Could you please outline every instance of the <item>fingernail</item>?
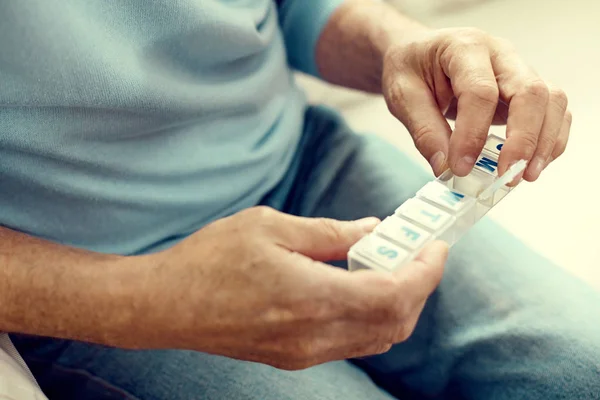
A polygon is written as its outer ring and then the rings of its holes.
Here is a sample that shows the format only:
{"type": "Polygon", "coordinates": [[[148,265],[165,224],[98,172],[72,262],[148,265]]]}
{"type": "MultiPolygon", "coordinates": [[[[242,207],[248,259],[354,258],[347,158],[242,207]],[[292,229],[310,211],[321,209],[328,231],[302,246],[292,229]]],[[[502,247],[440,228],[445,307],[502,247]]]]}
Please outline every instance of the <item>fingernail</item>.
{"type": "Polygon", "coordinates": [[[434,173],[439,174],[443,172],[447,167],[445,164],[446,162],[446,157],[444,153],[445,152],[439,151],[433,155],[430,160],[430,164],[434,172],[434,173]]]}
{"type": "Polygon", "coordinates": [[[471,156],[464,156],[463,158],[458,161],[455,165],[455,169],[454,173],[457,175],[462,176],[469,174],[475,163],[475,159],[471,156]]]}
{"type": "Polygon", "coordinates": [[[538,178],[545,167],[546,166],[546,162],[541,157],[537,157],[532,161],[531,166],[531,174],[532,180],[536,180],[538,178]]]}
{"type": "Polygon", "coordinates": [[[373,217],[368,217],[366,218],[365,218],[354,221],[355,224],[359,226],[362,230],[367,231],[371,231],[381,222],[379,218],[373,217]]]}

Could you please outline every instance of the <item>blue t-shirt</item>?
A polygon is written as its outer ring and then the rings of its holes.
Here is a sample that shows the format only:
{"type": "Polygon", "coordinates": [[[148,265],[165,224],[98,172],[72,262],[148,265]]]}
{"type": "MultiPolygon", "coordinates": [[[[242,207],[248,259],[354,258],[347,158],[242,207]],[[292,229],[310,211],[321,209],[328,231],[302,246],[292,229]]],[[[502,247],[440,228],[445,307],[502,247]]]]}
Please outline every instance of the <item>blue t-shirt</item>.
{"type": "Polygon", "coordinates": [[[343,0],[118,0],[5,0],[0,2],[0,225],[65,244],[103,252],[132,254],[160,249],[193,232],[208,222],[256,203],[281,179],[293,156],[301,132],[306,99],[293,81],[292,68],[318,76],[314,56],[316,41],[330,15],[343,0]]]}

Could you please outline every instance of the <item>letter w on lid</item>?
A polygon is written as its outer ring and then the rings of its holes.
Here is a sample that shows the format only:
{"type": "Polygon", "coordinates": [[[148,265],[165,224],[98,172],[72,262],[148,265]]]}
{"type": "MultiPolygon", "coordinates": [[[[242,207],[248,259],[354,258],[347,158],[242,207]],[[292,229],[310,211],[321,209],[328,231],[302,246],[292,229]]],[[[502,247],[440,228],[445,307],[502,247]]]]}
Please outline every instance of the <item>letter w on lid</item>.
{"type": "Polygon", "coordinates": [[[494,160],[485,156],[481,156],[475,165],[481,169],[488,172],[493,174],[496,173],[496,172],[498,165],[497,161],[494,160]]]}

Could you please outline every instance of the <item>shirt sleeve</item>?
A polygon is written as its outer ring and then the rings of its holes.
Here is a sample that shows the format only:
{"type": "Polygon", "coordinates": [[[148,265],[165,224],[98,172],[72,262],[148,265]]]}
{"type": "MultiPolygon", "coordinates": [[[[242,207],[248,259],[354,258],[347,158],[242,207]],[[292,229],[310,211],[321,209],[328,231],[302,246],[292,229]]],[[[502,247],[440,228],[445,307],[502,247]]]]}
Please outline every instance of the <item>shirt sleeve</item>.
{"type": "Polygon", "coordinates": [[[316,62],[315,52],[317,43],[320,35],[332,14],[345,0],[275,0],[278,7],[280,24],[283,34],[289,62],[292,68],[316,77],[320,77],[316,62]]]}

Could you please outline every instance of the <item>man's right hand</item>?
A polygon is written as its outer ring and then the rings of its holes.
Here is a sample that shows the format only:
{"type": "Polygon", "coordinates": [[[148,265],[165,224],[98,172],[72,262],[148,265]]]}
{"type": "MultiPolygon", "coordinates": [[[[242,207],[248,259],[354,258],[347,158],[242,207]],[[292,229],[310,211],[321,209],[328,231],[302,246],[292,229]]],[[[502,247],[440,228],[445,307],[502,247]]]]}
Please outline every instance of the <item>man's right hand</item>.
{"type": "Polygon", "coordinates": [[[329,266],[323,262],[345,258],[350,247],[378,223],[377,218],[349,222],[318,218],[305,218],[288,215],[263,207],[255,207],[212,223],[168,250],[149,256],[156,267],[147,269],[145,308],[150,324],[133,338],[142,347],[191,349],[238,359],[263,363],[282,369],[301,369],[329,361],[377,354],[387,351],[393,344],[406,340],[413,331],[426,300],[440,282],[447,255],[447,245],[440,242],[429,243],[416,260],[392,274],[364,271],[352,272],[329,266]]]}

